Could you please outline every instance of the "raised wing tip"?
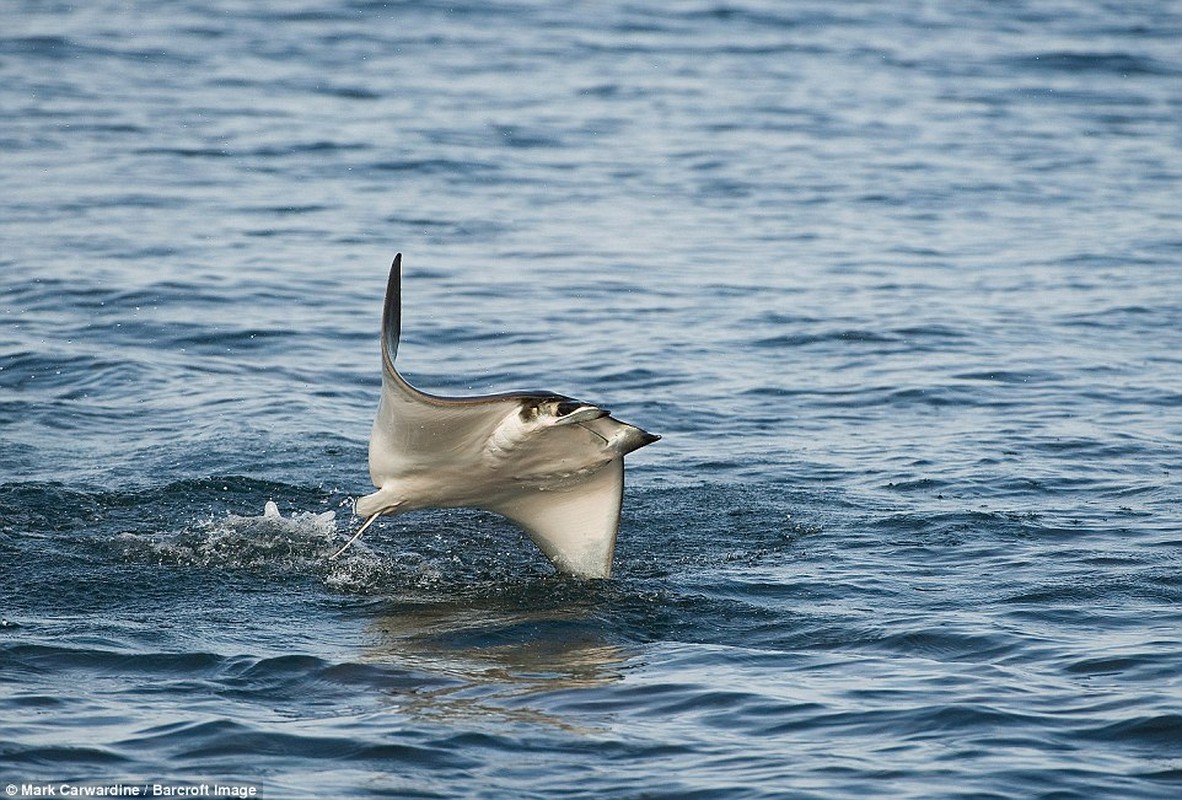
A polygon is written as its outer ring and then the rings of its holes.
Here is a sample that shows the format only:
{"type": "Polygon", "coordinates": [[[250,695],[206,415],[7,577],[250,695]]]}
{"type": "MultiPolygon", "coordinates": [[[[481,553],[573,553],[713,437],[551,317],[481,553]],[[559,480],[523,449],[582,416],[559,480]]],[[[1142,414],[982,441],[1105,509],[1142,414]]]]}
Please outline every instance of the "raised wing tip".
{"type": "Polygon", "coordinates": [[[392,262],[389,275],[384,303],[382,323],[382,347],[386,369],[393,370],[400,339],[401,317],[401,271],[402,253],[397,253],[392,262]]]}

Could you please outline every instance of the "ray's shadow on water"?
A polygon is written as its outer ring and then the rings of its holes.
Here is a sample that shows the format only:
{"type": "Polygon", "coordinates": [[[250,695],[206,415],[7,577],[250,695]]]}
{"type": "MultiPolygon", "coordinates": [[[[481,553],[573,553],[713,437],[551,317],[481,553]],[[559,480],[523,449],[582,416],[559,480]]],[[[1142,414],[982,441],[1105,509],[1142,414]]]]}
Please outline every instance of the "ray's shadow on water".
{"type": "Polygon", "coordinates": [[[422,721],[453,722],[485,718],[551,726],[576,733],[588,733],[582,726],[574,726],[562,715],[544,709],[556,694],[596,689],[622,681],[639,653],[611,639],[597,615],[592,588],[582,602],[545,596],[552,582],[573,585],[557,577],[536,583],[510,596],[454,597],[435,600],[399,601],[382,610],[367,628],[370,642],[361,656],[366,662],[393,666],[432,677],[423,688],[394,696],[399,710],[422,721]]]}

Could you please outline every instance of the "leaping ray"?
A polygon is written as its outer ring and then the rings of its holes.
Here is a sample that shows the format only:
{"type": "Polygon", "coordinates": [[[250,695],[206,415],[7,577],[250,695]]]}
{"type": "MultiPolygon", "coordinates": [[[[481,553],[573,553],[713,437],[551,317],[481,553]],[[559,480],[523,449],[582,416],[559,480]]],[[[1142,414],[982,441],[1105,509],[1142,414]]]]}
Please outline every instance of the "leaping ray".
{"type": "Polygon", "coordinates": [[[338,556],[379,517],[427,507],[475,507],[499,513],[519,524],[559,570],[583,578],[609,577],[621,512],[624,455],[661,438],[611,417],[606,409],[553,393],[512,393],[460,398],[430,395],[411,386],[395,368],[401,325],[401,257],[398,253],[391,266],[382,321],[383,385],[369,446],[369,471],[377,491],[356,501],[356,513],[366,520],[361,528],[332,558],[338,556]]]}

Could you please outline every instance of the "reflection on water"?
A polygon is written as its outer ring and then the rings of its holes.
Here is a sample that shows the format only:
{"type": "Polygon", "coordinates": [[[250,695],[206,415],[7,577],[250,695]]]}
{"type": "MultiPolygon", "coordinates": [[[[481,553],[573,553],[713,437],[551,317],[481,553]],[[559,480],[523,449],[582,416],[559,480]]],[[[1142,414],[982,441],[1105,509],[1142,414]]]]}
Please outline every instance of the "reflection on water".
{"type": "Polygon", "coordinates": [[[553,726],[579,733],[589,733],[585,726],[573,726],[552,711],[543,710],[544,696],[594,688],[622,680],[634,653],[607,639],[591,608],[577,605],[533,606],[528,602],[459,601],[451,597],[447,601],[403,603],[387,610],[371,624],[372,642],[364,657],[370,662],[391,663],[412,671],[429,674],[435,679],[427,686],[396,698],[401,711],[416,717],[452,721],[484,717],[553,726]]]}

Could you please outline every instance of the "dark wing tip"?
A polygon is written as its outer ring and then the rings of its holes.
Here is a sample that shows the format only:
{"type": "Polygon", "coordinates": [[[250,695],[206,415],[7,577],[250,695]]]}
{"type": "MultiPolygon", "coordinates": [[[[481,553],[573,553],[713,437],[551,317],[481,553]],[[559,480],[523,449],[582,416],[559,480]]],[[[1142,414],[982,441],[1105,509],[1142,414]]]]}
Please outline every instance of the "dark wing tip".
{"type": "Polygon", "coordinates": [[[382,345],[385,365],[392,370],[397,351],[400,338],[401,318],[401,271],[402,253],[397,253],[391,265],[387,286],[382,321],[382,345]]]}

